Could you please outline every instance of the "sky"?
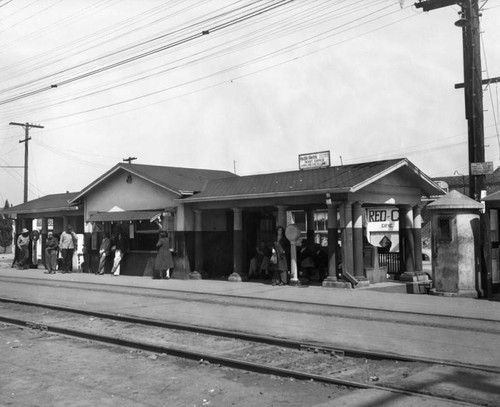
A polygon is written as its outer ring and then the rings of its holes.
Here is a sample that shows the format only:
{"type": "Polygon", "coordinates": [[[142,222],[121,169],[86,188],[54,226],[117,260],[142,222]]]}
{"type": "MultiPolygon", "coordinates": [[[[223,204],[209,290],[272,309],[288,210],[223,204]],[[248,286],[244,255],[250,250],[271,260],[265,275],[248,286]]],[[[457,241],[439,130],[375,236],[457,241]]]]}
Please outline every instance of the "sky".
{"type": "MultiPolygon", "coordinates": [[[[376,0],[273,0],[251,1],[221,0],[0,0],[0,205],[23,203],[25,142],[24,128],[8,123],[30,123],[44,127],[30,129],[28,200],[50,194],[80,191],[124,158],[138,157],[133,163],[222,170],[248,175],[298,169],[298,155],[329,150],[332,166],[406,157],[431,178],[468,173],[467,131],[463,90],[454,89],[454,84],[463,82],[462,35],[454,23],[459,17],[457,5],[424,13],[408,1],[376,0]]],[[[480,1],[483,63],[483,78],[500,76],[500,0],[480,1]]],[[[496,167],[500,165],[499,98],[497,85],[491,85],[484,92],[485,155],[496,167]]]]}

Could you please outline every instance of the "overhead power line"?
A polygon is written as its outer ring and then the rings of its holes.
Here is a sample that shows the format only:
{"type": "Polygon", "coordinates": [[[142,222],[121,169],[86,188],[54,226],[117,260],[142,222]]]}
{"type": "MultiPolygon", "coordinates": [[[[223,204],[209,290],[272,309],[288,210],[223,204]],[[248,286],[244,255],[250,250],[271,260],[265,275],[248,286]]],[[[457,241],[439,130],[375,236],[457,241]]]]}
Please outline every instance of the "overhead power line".
{"type": "MultiPolygon", "coordinates": [[[[211,33],[219,31],[260,15],[291,3],[294,0],[281,0],[276,3],[251,12],[244,15],[206,29],[174,42],[134,56],[87,72],[74,77],[44,86],[38,89],[5,99],[0,101],[0,105],[2,105],[38,94],[50,90],[56,85],[61,86],[98,74],[155,54],[200,38],[211,33]]],[[[69,68],[65,70],[57,73],[62,73],[70,70],[74,68],[69,68]]],[[[56,75],[52,74],[47,77],[47,79],[56,75]]]]}

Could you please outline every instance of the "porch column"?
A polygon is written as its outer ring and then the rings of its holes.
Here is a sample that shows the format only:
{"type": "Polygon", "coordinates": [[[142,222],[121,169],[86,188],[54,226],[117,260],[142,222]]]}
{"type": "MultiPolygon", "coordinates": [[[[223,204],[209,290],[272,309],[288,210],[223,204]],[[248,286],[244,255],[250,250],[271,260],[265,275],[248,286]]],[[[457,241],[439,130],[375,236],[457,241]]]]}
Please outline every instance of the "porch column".
{"type": "Polygon", "coordinates": [[[414,262],[416,271],[422,271],[423,267],[422,266],[422,232],[421,228],[422,224],[421,207],[417,205],[413,207],[413,220],[414,218],[413,227],[413,233],[415,249],[414,262]]]}
{"type": "Polygon", "coordinates": [[[45,251],[46,247],[46,241],[48,233],[48,218],[42,218],[42,228],[40,237],[41,241],[41,256],[42,264],[44,265],[46,261],[46,255],[45,251]]]}
{"type": "Polygon", "coordinates": [[[399,248],[399,254],[400,274],[406,271],[406,245],[405,222],[405,211],[403,206],[398,206],[398,226],[399,248]]]}
{"type": "Polygon", "coordinates": [[[406,243],[405,248],[405,271],[410,272],[415,272],[415,261],[414,257],[415,251],[415,244],[413,234],[413,212],[412,207],[408,205],[404,207],[404,213],[405,221],[404,219],[405,227],[405,239],[406,243]]]}
{"type": "Polygon", "coordinates": [[[338,218],[338,204],[332,203],[327,203],[328,213],[328,276],[323,280],[322,285],[324,287],[339,287],[343,284],[338,279],[338,258],[339,254],[338,237],[338,229],[339,225],[338,218]]]}
{"type": "Polygon", "coordinates": [[[284,228],[282,229],[286,229],[287,223],[286,212],[287,206],[281,205],[277,205],[276,208],[278,209],[277,220],[277,227],[280,226],[284,228]]]}
{"type": "Polygon", "coordinates": [[[203,251],[202,228],[202,210],[193,210],[194,214],[194,235],[195,245],[195,266],[193,271],[189,274],[187,278],[197,280],[202,279],[203,263],[203,251]]]}
{"type": "MultiPolygon", "coordinates": [[[[306,212],[307,233],[306,235],[308,243],[310,244],[314,243],[314,211],[310,209],[309,208],[306,212]]],[[[337,212],[337,209],[335,209],[335,212],[337,212]]]]}
{"type": "Polygon", "coordinates": [[[354,202],[353,207],[353,265],[354,275],[356,279],[360,280],[364,279],[364,269],[363,246],[363,241],[362,218],[362,210],[360,202],[354,202]]]}
{"type": "Polygon", "coordinates": [[[342,257],[343,261],[343,273],[348,273],[353,275],[354,271],[353,246],[353,230],[352,207],[352,202],[345,202],[343,205],[344,228],[342,241],[343,243],[342,257]]]}
{"type": "Polygon", "coordinates": [[[228,280],[230,281],[241,282],[243,274],[243,235],[242,208],[233,208],[234,218],[233,243],[233,273],[229,276],[228,280]]]}

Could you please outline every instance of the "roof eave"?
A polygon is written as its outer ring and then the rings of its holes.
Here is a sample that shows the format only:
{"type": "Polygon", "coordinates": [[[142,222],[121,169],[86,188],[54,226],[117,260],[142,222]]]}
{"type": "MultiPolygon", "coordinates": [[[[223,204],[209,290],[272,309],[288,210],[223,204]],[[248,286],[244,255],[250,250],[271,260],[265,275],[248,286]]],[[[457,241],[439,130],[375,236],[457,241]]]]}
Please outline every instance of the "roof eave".
{"type": "Polygon", "coordinates": [[[329,193],[346,193],[353,192],[351,188],[346,187],[344,188],[327,189],[298,191],[278,192],[263,193],[253,194],[247,194],[231,195],[211,197],[197,197],[195,196],[191,198],[178,199],[175,201],[187,203],[210,202],[217,202],[230,200],[247,199],[256,199],[272,197],[306,196],[310,196],[312,194],[317,195],[329,193]]]}

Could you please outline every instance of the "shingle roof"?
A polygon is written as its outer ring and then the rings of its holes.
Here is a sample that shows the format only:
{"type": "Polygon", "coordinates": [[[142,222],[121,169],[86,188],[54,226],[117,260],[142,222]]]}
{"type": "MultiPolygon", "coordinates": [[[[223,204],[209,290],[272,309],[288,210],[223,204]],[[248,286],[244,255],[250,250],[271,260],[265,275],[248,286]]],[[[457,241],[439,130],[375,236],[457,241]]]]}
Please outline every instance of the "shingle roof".
{"type": "Polygon", "coordinates": [[[238,177],[234,174],[227,171],[187,168],[134,164],[119,163],[86,187],[72,199],[75,202],[107,178],[118,171],[126,171],[149,181],[161,187],[169,190],[181,196],[184,193],[191,193],[201,191],[209,180],[231,177],[238,177]]]}
{"type": "Polygon", "coordinates": [[[68,202],[78,195],[78,192],[74,192],[70,193],[66,193],[47,195],[37,199],[31,200],[25,203],[14,206],[8,209],[2,210],[3,213],[22,213],[43,212],[56,211],[73,210],[77,209],[73,205],[68,202]]]}
{"type": "Polygon", "coordinates": [[[309,193],[336,192],[352,192],[399,168],[405,167],[419,176],[422,189],[428,194],[439,194],[444,193],[433,182],[406,159],[395,159],[380,161],[308,170],[256,175],[210,181],[203,191],[191,197],[186,198],[182,201],[196,202],[227,199],[261,197],[268,195],[299,195],[309,193]]]}

